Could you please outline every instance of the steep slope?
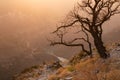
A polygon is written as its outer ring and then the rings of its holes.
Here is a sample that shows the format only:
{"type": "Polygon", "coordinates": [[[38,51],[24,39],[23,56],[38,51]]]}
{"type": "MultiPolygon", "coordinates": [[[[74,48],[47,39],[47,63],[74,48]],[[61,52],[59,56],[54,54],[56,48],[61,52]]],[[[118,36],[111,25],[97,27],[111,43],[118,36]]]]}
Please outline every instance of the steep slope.
{"type": "Polygon", "coordinates": [[[19,73],[25,69],[30,67],[30,66],[42,64],[45,60],[47,62],[56,60],[58,59],[50,55],[46,54],[42,53],[44,54],[37,54],[33,55],[29,56],[31,55],[25,55],[17,56],[7,59],[9,60],[0,61],[0,80],[9,80],[7,79],[12,80],[13,75],[17,74],[18,73],[19,73]]]}
{"type": "MultiPolygon", "coordinates": [[[[46,72],[47,75],[43,75],[47,77],[45,78],[45,77],[40,78],[41,74],[38,74],[38,73],[42,72],[40,70],[40,68],[36,69],[29,69],[29,71],[26,71],[25,75],[24,73],[19,74],[15,79],[16,80],[29,80],[27,79],[32,80],[46,80],[46,78],[48,78],[48,80],[104,80],[102,79],[107,80],[120,80],[120,53],[119,55],[120,51],[120,45],[119,43],[115,44],[117,43],[113,44],[109,44],[108,46],[108,49],[110,53],[111,57],[105,60],[100,58],[98,55],[99,54],[94,54],[93,58],[89,58],[87,55],[86,57],[82,55],[82,57],[79,61],[77,59],[77,63],[60,68],[59,69],[52,72],[52,73],[46,72]],[[49,73],[49,75],[47,74],[49,73]],[[36,73],[37,72],[37,75],[36,73]]],[[[76,57],[73,59],[79,58],[81,57],[76,57]]],[[[94,52],[96,53],[95,50],[94,52]]],[[[77,55],[80,56],[81,56],[81,55],[77,55]]]]}
{"type": "Polygon", "coordinates": [[[111,48],[112,44],[110,47],[110,53],[111,57],[105,60],[100,58],[96,55],[95,54],[93,58],[85,57],[75,64],[71,66],[64,68],[60,69],[57,74],[53,75],[51,75],[49,80],[61,80],[59,79],[65,80],[63,79],[68,80],[120,80],[120,44],[116,44],[118,45],[114,45],[112,48],[111,50],[111,48]]]}

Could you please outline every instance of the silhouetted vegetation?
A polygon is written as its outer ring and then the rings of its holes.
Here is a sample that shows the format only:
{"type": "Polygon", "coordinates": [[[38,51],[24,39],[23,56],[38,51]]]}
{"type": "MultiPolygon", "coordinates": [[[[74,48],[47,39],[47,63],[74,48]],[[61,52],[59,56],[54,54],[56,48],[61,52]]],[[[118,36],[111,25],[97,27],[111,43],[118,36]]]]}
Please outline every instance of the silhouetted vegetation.
{"type": "MultiPolygon", "coordinates": [[[[118,14],[120,13],[120,1],[118,0],[84,0],[84,1],[77,3],[77,4],[71,12],[70,10],[70,12],[66,18],[66,20],[60,25],[62,26],[57,27],[57,28],[53,33],[59,38],[51,41],[51,45],[62,45],[74,47],[76,46],[78,47],[80,46],[84,52],[85,52],[92,57],[92,51],[90,37],[90,35],[93,39],[94,44],[101,58],[107,59],[106,58],[110,55],[108,55],[102,39],[103,29],[103,25],[106,21],[110,20],[110,19],[113,15],[118,14]],[[65,38],[69,35],[66,34],[72,33],[70,31],[70,29],[76,28],[77,26],[77,29],[75,33],[79,35],[78,37],[73,36],[74,39],[70,40],[65,38]],[[84,46],[83,42],[87,44],[88,45],[88,49],[84,46]],[[81,31],[83,33],[80,35],[81,31]],[[82,36],[81,35],[84,35],[84,37],[82,36]]],[[[69,36],[71,36],[70,34],[69,36]]]]}

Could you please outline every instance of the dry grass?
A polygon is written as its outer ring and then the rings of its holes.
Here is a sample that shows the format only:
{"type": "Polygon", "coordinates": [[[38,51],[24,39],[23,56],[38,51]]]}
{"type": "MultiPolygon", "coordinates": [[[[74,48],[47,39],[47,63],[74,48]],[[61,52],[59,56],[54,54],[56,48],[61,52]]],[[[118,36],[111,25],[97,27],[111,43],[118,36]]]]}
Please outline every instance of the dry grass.
{"type": "MultiPolygon", "coordinates": [[[[70,76],[70,74],[73,78],[73,80],[120,80],[120,70],[119,70],[118,66],[120,67],[119,65],[116,65],[112,64],[111,66],[111,61],[110,59],[106,60],[104,60],[99,57],[97,56],[99,55],[96,55],[92,58],[87,58],[80,60],[80,62],[76,64],[73,66],[74,65],[64,68],[58,70],[59,74],[55,75],[56,76],[60,78],[65,78],[63,77],[70,76]],[[115,67],[113,66],[117,66],[117,67],[115,67]],[[75,73],[73,72],[76,71],[75,73]]],[[[50,79],[53,80],[55,79],[50,79]]]]}
{"type": "Polygon", "coordinates": [[[108,72],[106,77],[108,78],[105,80],[120,80],[120,70],[114,70],[110,71],[109,74],[108,72]]]}
{"type": "Polygon", "coordinates": [[[51,75],[49,78],[49,80],[59,80],[60,78],[55,75],[51,75]]]}
{"type": "MultiPolygon", "coordinates": [[[[63,80],[67,77],[73,77],[73,79],[71,80],[120,80],[120,62],[119,62],[120,60],[118,58],[114,57],[108,58],[107,60],[101,59],[97,53],[95,52],[97,51],[93,51],[97,54],[94,54],[93,58],[90,58],[85,55],[79,54],[79,55],[74,57],[71,62],[73,62],[73,64],[65,67],[63,68],[64,67],[59,68],[56,72],[56,74],[53,74],[49,76],[49,80],[58,80],[63,79],[63,80]]],[[[27,80],[27,78],[25,77],[22,79],[18,79],[21,80],[27,80]]],[[[30,70],[25,70],[24,72],[28,71],[31,72],[31,68],[30,70]]],[[[32,68],[33,70],[37,68],[38,67],[34,67],[32,68]]],[[[31,76],[35,77],[38,75],[33,75],[31,76]]],[[[111,49],[111,47],[107,48],[110,49],[111,49]]]]}

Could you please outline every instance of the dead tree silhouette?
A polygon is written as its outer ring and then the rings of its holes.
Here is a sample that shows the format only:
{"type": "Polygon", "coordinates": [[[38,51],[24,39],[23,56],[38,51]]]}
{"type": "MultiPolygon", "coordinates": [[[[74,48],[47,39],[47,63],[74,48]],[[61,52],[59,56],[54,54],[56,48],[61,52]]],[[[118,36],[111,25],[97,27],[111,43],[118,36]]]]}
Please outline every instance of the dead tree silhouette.
{"type": "Polygon", "coordinates": [[[72,47],[76,46],[80,46],[84,52],[88,53],[87,54],[92,56],[91,40],[90,42],[89,38],[90,36],[92,37],[94,44],[101,58],[102,58],[106,59],[108,56],[107,52],[102,39],[103,29],[103,24],[109,20],[113,15],[118,14],[120,13],[120,0],[82,0],[81,2],[77,3],[77,4],[72,11],[68,14],[65,22],[60,25],[62,26],[57,27],[57,28],[53,33],[59,38],[56,40],[51,40],[51,45],[59,45],[72,46],[72,47]],[[70,41],[69,39],[65,40],[65,37],[67,33],[69,33],[68,29],[76,27],[76,24],[79,27],[77,33],[81,32],[81,31],[85,34],[86,38],[79,36],[70,41]],[[89,47],[89,49],[86,49],[83,43],[80,42],[83,41],[87,43],[89,47]]]}

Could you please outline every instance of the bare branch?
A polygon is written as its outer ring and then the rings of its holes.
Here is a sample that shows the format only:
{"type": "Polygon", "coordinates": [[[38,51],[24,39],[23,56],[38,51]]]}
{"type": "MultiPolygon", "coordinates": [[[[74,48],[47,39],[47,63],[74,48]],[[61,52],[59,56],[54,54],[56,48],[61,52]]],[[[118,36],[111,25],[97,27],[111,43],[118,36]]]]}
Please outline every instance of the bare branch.
{"type": "Polygon", "coordinates": [[[82,50],[88,54],[89,55],[90,55],[89,51],[88,51],[85,49],[83,44],[79,43],[76,43],[72,44],[74,43],[70,44],[65,42],[55,42],[51,43],[52,46],[57,45],[61,45],[73,47],[81,46],[82,50]]]}
{"type": "Polygon", "coordinates": [[[73,26],[77,21],[78,23],[78,20],[74,20],[73,22],[67,25],[64,25],[57,28],[53,33],[55,33],[61,29],[62,28],[67,28],[73,26]]]}
{"type": "MultiPolygon", "coordinates": [[[[107,12],[105,12],[105,14],[102,15],[103,18],[101,20],[99,19],[98,23],[96,23],[96,26],[99,26],[102,25],[105,22],[110,19],[111,17],[112,16],[116,14],[119,14],[120,13],[120,10],[118,10],[120,8],[120,2],[117,1],[115,0],[107,0],[106,2],[102,2],[102,4],[101,5],[98,5],[102,7],[99,7],[99,9],[97,10],[98,17],[100,15],[101,18],[101,13],[100,13],[100,10],[101,12],[103,11],[104,14],[104,8],[107,12]],[[116,3],[118,3],[117,5],[116,3]],[[115,5],[115,6],[112,6],[115,5]],[[114,8],[113,7],[114,7],[114,8]],[[106,8],[106,9],[105,9],[106,8]]],[[[98,18],[99,18],[99,17],[98,18]]]]}
{"type": "MultiPolygon", "coordinates": [[[[120,1],[118,0],[83,0],[82,4],[78,3],[77,4],[77,5],[73,10],[69,16],[69,17],[71,17],[66,19],[70,19],[71,22],[65,23],[68,25],[65,25],[65,24],[57,28],[53,33],[58,37],[58,42],[57,40],[51,41],[51,45],[62,45],[74,47],[75,46],[80,46],[84,52],[85,52],[90,55],[92,54],[92,48],[91,43],[89,37],[90,34],[93,38],[94,44],[97,50],[102,58],[107,58],[106,49],[103,44],[102,38],[103,28],[102,30],[102,25],[112,17],[113,15],[118,14],[120,13],[120,1]],[[80,36],[78,38],[74,38],[74,39],[70,41],[66,40],[64,40],[65,33],[64,29],[66,29],[66,30],[72,27],[72,28],[76,26],[75,24],[78,24],[76,23],[80,23],[77,25],[85,35],[85,37],[84,38],[80,36]],[[89,50],[85,48],[82,42],[80,41],[84,41],[89,46],[89,50]]],[[[78,31],[77,33],[79,33],[78,31]]]]}

